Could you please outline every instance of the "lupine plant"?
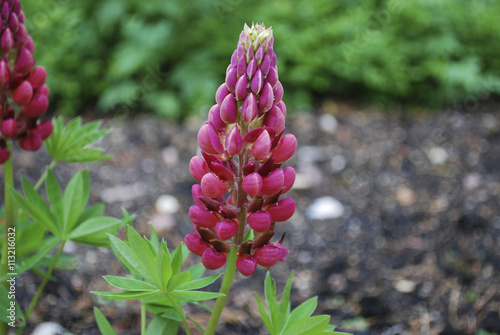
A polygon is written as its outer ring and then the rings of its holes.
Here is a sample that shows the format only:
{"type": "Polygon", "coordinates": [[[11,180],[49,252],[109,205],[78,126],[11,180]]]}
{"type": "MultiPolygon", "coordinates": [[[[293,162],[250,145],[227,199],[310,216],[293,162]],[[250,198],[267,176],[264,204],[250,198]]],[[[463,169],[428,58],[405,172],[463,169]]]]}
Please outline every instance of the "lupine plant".
{"type": "MultiPolygon", "coordinates": [[[[244,27],[226,72],[226,79],[214,95],[216,103],[208,112],[208,121],[200,128],[197,138],[201,154],[192,158],[189,165],[192,176],[199,183],[192,186],[194,205],[189,208],[189,216],[193,224],[193,232],[185,236],[184,243],[171,253],[164,242],[159,242],[154,231],[148,241],[128,226],[126,242],[110,235],[112,249],[131,277],[104,277],[110,284],[123,292],[93,292],[98,295],[114,299],[141,299],[141,334],[177,334],[181,322],[186,334],[191,334],[188,321],[208,335],[214,335],[237,269],[244,276],[252,276],[260,264],[266,271],[280,261],[284,261],[289,253],[284,234],[273,242],[276,226],[290,219],[295,210],[295,200],[281,197],[290,190],[295,180],[295,169],[281,166],[296,152],[297,140],[293,134],[285,134],[286,104],[282,101],[283,87],[279,81],[272,29],[260,24],[244,27]],[[195,303],[212,312],[206,328],[184,314],[182,304],[195,303]],[[204,292],[199,289],[215,281],[221,274],[201,278],[203,269],[216,270],[226,265],[219,293],[204,292]],[[201,257],[201,264],[181,271],[186,249],[201,257]],[[213,309],[199,302],[217,297],[213,309]],[[156,314],[146,327],[146,311],[156,314]]],[[[267,312],[260,298],[256,297],[263,323],[271,334],[341,334],[333,332],[334,327],[329,325],[330,316],[310,316],[316,308],[317,299],[313,298],[291,311],[290,300],[291,276],[278,304],[276,296],[276,283],[272,284],[268,273],[265,284],[267,312]]],[[[110,324],[99,310],[95,308],[95,315],[101,332],[106,335],[116,334],[110,324]]]]}
{"type": "Polygon", "coordinates": [[[0,212],[2,242],[0,272],[0,334],[7,334],[15,326],[18,334],[22,334],[31,314],[54,270],[69,268],[75,259],[61,254],[67,241],[96,246],[109,246],[108,234],[114,234],[119,227],[129,222],[131,218],[127,213],[122,220],[103,216],[103,204],[87,206],[90,184],[88,171],[77,172],[69,182],[63,192],[53,171],[54,166],[59,162],[82,163],[94,162],[110,158],[102,154],[102,148],[87,148],[106,135],[107,131],[99,130],[101,124],[96,121],[82,126],[81,119],[77,118],[71,121],[65,127],[61,118],[54,121],[42,119],[49,106],[49,89],[45,83],[47,74],[43,66],[36,66],[33,57],[35,45],[25,26],[25,19],[19,0],[2,0],[0,4],[1,27],[0,48],[0,163],[3,171],[4,207],[0,212]],[[53,159],[34,186],[23,177],[21,183],[24,196],[14,189],[14,169],[12,156],[20,150],[37,151],[44,145],[53,159]],[[42,281],[28,306],[21,306],[16,299],[16,283],[20,275],[27,271],[31,271],[42,276],[42,281]],[[38,189],[45,184],[45,196],[39,194],[38,189]]]}

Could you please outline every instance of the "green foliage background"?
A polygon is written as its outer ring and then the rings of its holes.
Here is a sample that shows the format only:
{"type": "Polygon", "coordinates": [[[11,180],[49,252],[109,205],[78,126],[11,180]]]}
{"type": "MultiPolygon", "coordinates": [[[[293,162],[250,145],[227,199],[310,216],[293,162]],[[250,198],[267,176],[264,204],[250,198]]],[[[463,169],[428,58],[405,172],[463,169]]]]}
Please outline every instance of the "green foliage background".
{"type": "Polygon", "coordinates": [[[292,109],[305,109],[320,103],[324,98],[347,99],[386,105],[400,104],[436,107],[446,103],[478,99],[500,92],[500,2],[495,0],[468,1],[464,0],[279,0],[270,1],[218,0],[88,0],[82,1],[60,0],[21,0],[26,15],[28,31],[35,40],[37,62],[47,67],[52,106],[60,113],[75,114],[89,109],[104,112],[133,113],[145,109],[176,119],[202,111],[204,115],[213,102],[215,90],[224,81],[225,71],[244,23],[263,22],[274,29],[276,53],[287,104],[292,109]]]}

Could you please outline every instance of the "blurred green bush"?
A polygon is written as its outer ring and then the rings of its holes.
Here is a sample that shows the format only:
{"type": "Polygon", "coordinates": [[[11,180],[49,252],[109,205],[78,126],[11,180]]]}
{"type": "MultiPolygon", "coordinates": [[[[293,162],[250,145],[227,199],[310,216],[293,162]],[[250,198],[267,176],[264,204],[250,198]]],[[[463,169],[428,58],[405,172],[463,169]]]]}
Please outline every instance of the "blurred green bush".
{"type": "Polygon", "coordinates": [[[27,17],[27,27],[36,44],[35,58],[47,68],[51,99],[59,112],[74,114],[90,109],[103,112],[132,113],[146,109],[177,120],[202,110],[204,115],[214,100],[215,89],[223,82],[227,65],[244,23],[263,22],[274,29],[281,80],[285,88],[285,99],[290,109],[306,109],[318,104],[325,98],[348,99],[385,105],[396,104],[427,106],[478,99],[500,92],[500,33],[500,2],[493,0],[468,1],[462,0],[276,0],[272,1],[216,0],[89,0],[81,1],[59,0],[23,0],[22,5],[27,17]]]}

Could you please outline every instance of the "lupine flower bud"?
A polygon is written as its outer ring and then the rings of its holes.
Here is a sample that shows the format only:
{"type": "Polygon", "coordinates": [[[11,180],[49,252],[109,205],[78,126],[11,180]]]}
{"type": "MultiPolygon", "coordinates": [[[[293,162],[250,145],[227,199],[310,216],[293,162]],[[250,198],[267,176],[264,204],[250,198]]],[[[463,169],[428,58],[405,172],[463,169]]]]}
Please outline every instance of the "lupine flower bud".
{"type": "Polygon", "coordinates": [[[23,113],[29,116],[33,117],[37,117],[45,113],[47,110],[49,104],[48,97],[45,95],[37,92],[32,99],[28,104],[24,106],[23,111],[23,113]]]}
{"type": "Polygon", "coordinates": [[[271,139],[269,134],[267,130],[264,130],[259,136],[255,142],[252,147],[252,152],[253,156],[259,160],[263,161],[264,160],[268,157],[271,147],[271,139]]]}
{"type": "Polygon", "coordinates": [[[0,147],[0,164],[2,164],[6,162],[10,157],[10,152],[4,148],[2,147],[0,147]]]}
{"type": "Polygon", "coordinates": [[[244,255],[242,256],[237,258],[236,262],[236,266],[240,273],[247,277],[251,275],[256,271],[257,265],[257,260],[255,257],[248,255],[244,255]]]}
{"type": "Polygon", "coordinates": [[[235,236],[238,230],[238,224],[237,220],[231,219],[233,220],[223,220],[218,222],[215,227],[215,231],[218,237],[223,240],[227,240],[235,236]]]}
{"type": "Polygon", "coordinates": [[[36,66],[32,71],[30,75],[27,80],[30,82],[34,89],[38,88],[38,87],[43,85],[45,83],[47,75],[45,68],[42,66],[36,66]]]}
{"type": "Polygon", "coordinates": [[[275,159],[275,163],[281,163],[291,158],[295,152],[297,147],[297,140],[293,134],[285,134],[281,139],[277,146],[273,151],[273,154],[275,159]]]}
{"type": "Polygon", "coordinates": [[[2,135],[6,138],[13,138],[17,135],[18,129],[18,125],[16,121],[14,119],[10,118],[2,122],[0,127],[0,131],[2,135]]]}
{"type": "Polygon", "coordinates": [[[263,186],[263,182],[262,178],[259,173],[255,172],[248,175],[243,179],[242,186],[243,190],[248,194],[254,196],[258,195],[261,191],[263,186]]]}
{"type": "Polygon", "coordinates": [[[277,193],[282,190],[284,183],[284,173],[282,169],[277,168],[268,176],[264,178],[263,179],[263,186],[261,192],[268,195],[272,195],[277,193]]]}
{"type": "Polygon", "coordinates": [[[18,73],[26,74],[30,71],[33,66],[34,63],[32,55],[30,51],[26,48],[22,48],[19,53],[14,64],[14,70],[18,73]]]}
{"type": "Polygon", "coordinates": [[[220,85],[216,92],[215,98],[218,105],[221,105],[225,97],[230,94],[230,92],[225,83],[224,83],[220,85]]]}
{"type": "Polygon", "coordinates": [[[43,141],[44,140],[46,139],[52,134],[53,128],[52,122],[50,120],[46,120],[38,124],[34,130],[34,132],[38,133],[41,137],[43,141]]]}
{"type": "Polygon", "coordinates": [[[296,206],[295,201],[291,198],[286,198],[281,200],[270,206],[267,210],[271,216],[271,220],[277,222],[282,222],[287,220],[291,218],[291,217],[295,211],[296,206]]]}
{"type": "Polygon", "coordinates": [[[1,60],[0,63],[0,85],[3,86],[9,83],[11,76],[10,69],[6,61],[5,60],[1,60]]]}
{"type": "Polygon", "coordinates": [[[17,16],[15,13],[11,13],[9,19],[9,27],[13,34],[14,32],[14,34],[18,31],[19,27],[19,21],[17,16]]]}
{"type": "Polygon", "coordinates": [[[204,151],[209,154],[215,154],[219,153],[213,148],[210,138],[209,131],[209,125],[208,123],[203,126],[200,129],[197,136],[198,142],[199,147],[204,151]]]}
{"type": "Polygon", "coordinates": [[[251,228],[258,232],[263,232],[267,231],[271,224],[271,215],[266,211],[258,211],[256,212],[250,213],[247,218],[248,223],[251,228]]]}
{"type": "Polygon", "coordinates": [[[221,105],[220,112],[221,119],[227,124],[235,123],[237,119],[237,107],[234,93],[231,93],[225,97],[221,105]]]}
{"type": "Polygon", "coordinates": [[[217,153],[221,153],[224,151],[224,147],[221,141],[221,139],[218,132],[215,128],[215,126],[211,123],[209,123],[208,131],[210,142],[213,148],[217,153]]]}
{"type": "Polygon", "coordinates": [[[247,94],[247,77],[245,76],[241,76],[238,80],[235,86],[235,96],[238,100],[242,101],[246,98],[247,94]]]}
{"type": "Polygon", "coordinates": [[[213,249],[208,248],[203,252],[202,257],[202,263],[206,269],[211,270],[216,270],[226,264],[227,258],[225,254],[217,251],[213,249]]]}
{"type": "Polygon", "coordinates": [[[204,175],[210,172],[210,171],[207,164],[203,158],[199,156],[195,156],[191,158],[189,166],[190,172],[194,179],[200,182],[204,175]]]}
{"type": "Polygon", "coordinates": [[[259,94],[263,86],[263,77],[262,73],[260,69],[258,69],[255,74],[251,82],[251,91],[255,94],[259,94]]]}
{"type": "Polygon", "coordinates": [[[206,228],[210,228],[214,227],[219,220],[219,218],[216,214],[212,212],[207,209],[197,205],[194,205],[189,208],[189,216],[192,222],[198,226],[206,228]]]}
{"type": "Polygon", "coordinates": [[[8,28],[6,28],[3,32],[0,41],[0,45],[1,49],[5,52],[9,52],[12,48],[14,45],[14,38],[12,33],[10,29],[8,28]]]}
{"type": "Polygon", "coordinates": [[[229,91],[234,92],[236,83],[237,81],[237,68],[235,67],[231,67],[228,71],[226,75],[226,84],[229,91]]]}
{"type": "Polygon", "coordinates": [[[289,191],[292,187],[295,181],[296,175],[295,169],[292,167],[286,167],[283,169],[284,177],[284,188],[282,192],[282,194],[283,194],[289,191]]]}
{"type": "Polygon", "coordinates": [[[242,148],[242,143],[243,141],[240,133],[237,126],[235,126],[229,133],[226,138],[226,142],[225,145],[227,149],[228,154],[231,156],[237,155],[240,152],[242,148]]]}
{"type": "Polygon", "coordinates": [[[33,132],[29,132],[25,137],[21,138],[18,142],[20,147],[25,150],[28,151],[35,151],[39,149],[42,145],[42,140],[41,136],[37,133],[33,132]]]}
{"type": "Polygon", "coordinates": [[[195,202],[195,204],[201,207],[205,206],[203,202],[200,199],[200,197],[204,196],[201,189],[201,185],[199,184],[194,184],[191,189],[194,202],[195,202]]]}
{"type": "Polygon", "coordinates": [[[28,104],[31,100],[33,95],[33,89],[29,81],[23,81],[14,92],[12,96],[14,101],[18,104],[20,105],[24,105],[28,104]]]}
{"type": "Polygon", "coordinates": [[[212,107],[209,112],[209,120],[213,125],[217,131],[221,132],[225,132],[227,125],[221,118],[220,113],[220,106],[216,104],[217,105],[212,106],[212,107]]]}
{"type": "Polygon", "coordinates": [[[250,93],[246,98],[243,104],[242,109],[242,116],[244,120],[248,123],[252,122],[257,116],[258,114],[258,106],[254,94],[250,93]]]}
{"type": "Polygon", "coordinates": [[[259,100],[259,110],[266,112],[272,107],[274,101],[273,92],[271,85],[268,83],[266,83],[263,88],[260,95],[259,100]]]}
{"type": "Polygon", "coordinates": [[[221,180],[225,182],[232,182],[232,181],[234,177],[232,170],[227,167],[221,162],[212,162],[211,165],[212,169],[217,177],[221,180]]]}
{"type": "Polygon", "coordinates": [[[194,157],[190,163],[190,172],[199,183],[191,187],[195,204],[188,210],[196,232],[185,237],[188,248],[198,255],[202,254],[202,263],[208,269],[217,269],[225,264],[227,251],[234,246],[238,248],[236,266],[243,275],[248,276],[256,271],[257,264],[266,267],[273,266],[276,262],[285,260],[288,250],[282,243],[283,238],[277,243],[271,242],[277,222],[285,221],[293,215],[296,203],[290,198],[279,200],[279,196],[291,188],[295,179],[295,170],[290,167],[281,168],[282,164],[293,155],[298,145],[293,135],[283,135],[285,128],[286,107],[283,101],[283,87],[279,80],[273,44],[272,30],[260,25],[245,26],[226,71],[225,83],[219,86],[215,95],[216,104],[210,109],[207,123],[201,127],[198,133],[198,143],[202,151],[202,157],[194,157]],[[255,239],[244,241],[243,235],[249,228],[255,231],[255,239]]]}
{"type": "Polygon", "coordinates": [[[184,240],[187,247],[190,251],[199,256],[202,256],[204,251],[210,247],[209,243],[205,242],[197,235],[193,233],[186,235],[184,240]]]}
{"type": "Polygon", "coordinates": [[[264,57],[260,66],[261,71],[264,76],[267,76],[271,67],[269,54],[266,53],[264,57]]]}
{"type": "Polygon", "coordinates": [[[201,187],[204,194],[208,197],[218,197],[223,195],[227,192],[227,188],[224,182],[223,182],[213,173],[208,173],[203,176],[203,177],[201,181],[201,187]]]}
{"type": "Polygon", "coordinates": [[[281,255],[279,261],[285,261],[287,256],[289,253],[289,249],[281,244],[281,239],[278,243],[274,244],[274,246],[280,249],[281,255]]]}
{"type": "Polygon", "coordinates": [[[270,267],[276,264],[280,259],[282,255],[281,254],[281,250],[278,248],[274,246],[270,245],[266,245],[256,251],[255,254],[256,255],[258,264],[265,267],[270,267]]]}

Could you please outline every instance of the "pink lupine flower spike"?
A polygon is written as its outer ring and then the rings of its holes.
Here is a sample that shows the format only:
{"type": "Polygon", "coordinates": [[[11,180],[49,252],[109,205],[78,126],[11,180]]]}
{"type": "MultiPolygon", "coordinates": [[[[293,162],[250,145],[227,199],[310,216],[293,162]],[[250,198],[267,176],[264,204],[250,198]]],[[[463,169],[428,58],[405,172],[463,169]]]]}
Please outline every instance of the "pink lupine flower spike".
{"type": "MultiPolygon", "coordinates": [[[[202,257],[202,263],[207,269],[214,270],[226,264],[230,248],[237,248],[236,267],[245,277],[255,273],[258,265],[268,268],[285,259],[289,250],[283,244],[283,238],[278,242],[271,242],[277,224],[290,219],[295,210],[295,201],[291,198],[279,199],[280,195],[290,191],[295,179],[295,170],[291,167],[282,168],[282,164],[292,157],[297,147],[297,140],[293,134],[285,134],[286,107],[283,101],[283,87],[279,80],[272,29],[260,24],[250,26],[245,25],[226,72],[226,79],[214,95],[216,103],[208,112],[208,122],[201,127],[198,134],[198,141],[202,155],[193,157],[189,167],[193,178],[199,183],[192,188],[195,204],[188,210],[196,232],[186,235],[185,243],[193,253],[202,257]],[[244,234],[253,229],[254,240],[244,240],[244,234]]],[[[18,99],[24,103],[30,94],[29,87],[21,88],[18,99]]],[[[37,73],[31,75],[37,78],[43,75],[37,73]]],[[[3,70],[0,65],[0,79],[3,70]]]]}

